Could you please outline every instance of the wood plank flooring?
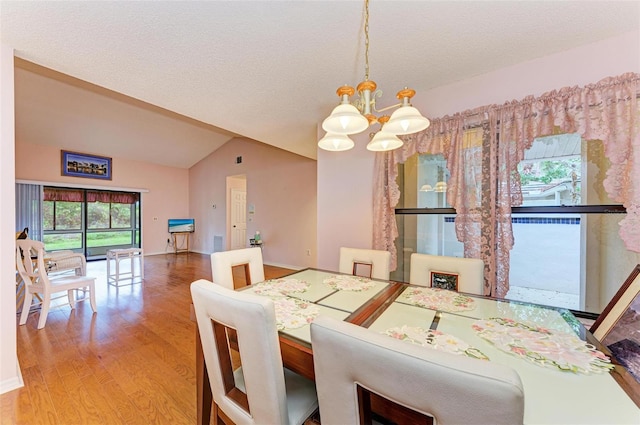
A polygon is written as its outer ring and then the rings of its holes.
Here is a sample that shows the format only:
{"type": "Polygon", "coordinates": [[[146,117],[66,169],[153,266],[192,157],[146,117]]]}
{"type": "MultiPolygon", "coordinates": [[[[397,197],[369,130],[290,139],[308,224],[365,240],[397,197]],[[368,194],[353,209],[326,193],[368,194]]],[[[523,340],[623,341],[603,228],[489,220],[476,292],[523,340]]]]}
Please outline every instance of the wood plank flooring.
{"type": "MultiPolygon", "coordinates": [[[[18,356],[25,386],[0,396],[0,425],[37,424],[85,425],[90,424],[190,424],[196,423],[195,322],[190,320],[191,300],[189,286],[192,281],[202,278],[211,280],[210,256],[194,253],[145,256],[145,282],[117,288],[106,284],[106,265],[104,261],[88,263],[88,274],[96,276],[97,314],[93,315],[89,303],[79,302],[73,311],[68,305],[52,308],[44,329],[36,330],[39,312],[31,312],[26,325],[17,327],[18,356]]],[[[293,271],[265,265],[265,278],[275,278],[293,271]]],[[[234,278],[239,286],[244,285],[240,270],[234,270],[234,278]]]]}

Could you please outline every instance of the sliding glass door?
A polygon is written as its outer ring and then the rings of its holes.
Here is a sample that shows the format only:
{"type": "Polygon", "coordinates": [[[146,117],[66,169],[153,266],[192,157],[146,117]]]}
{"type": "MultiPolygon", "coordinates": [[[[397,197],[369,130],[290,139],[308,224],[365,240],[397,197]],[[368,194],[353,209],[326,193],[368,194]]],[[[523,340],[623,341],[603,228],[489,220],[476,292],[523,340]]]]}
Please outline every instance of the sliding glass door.
{"type": "Polygon", "coordinates": [[[107,250],[117,248],[140,247],[140,193],[110,191],[44,187],[43,216],[43,240],[48,251],[67,249],[82,253],[89,259],[105,258],[107,250]]]}

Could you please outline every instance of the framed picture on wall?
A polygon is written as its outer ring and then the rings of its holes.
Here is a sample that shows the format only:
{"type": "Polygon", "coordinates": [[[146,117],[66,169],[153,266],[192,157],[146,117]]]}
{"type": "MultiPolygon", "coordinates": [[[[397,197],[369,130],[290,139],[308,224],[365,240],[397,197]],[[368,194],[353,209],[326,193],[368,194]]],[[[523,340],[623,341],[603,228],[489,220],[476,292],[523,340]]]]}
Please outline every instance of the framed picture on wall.
{"type": "Polygon", "coordinates": [[[64,176],[91,178],[106,180],[112,180],[112,158],[106,157],[61,150],[61,174],[64,176]]]}

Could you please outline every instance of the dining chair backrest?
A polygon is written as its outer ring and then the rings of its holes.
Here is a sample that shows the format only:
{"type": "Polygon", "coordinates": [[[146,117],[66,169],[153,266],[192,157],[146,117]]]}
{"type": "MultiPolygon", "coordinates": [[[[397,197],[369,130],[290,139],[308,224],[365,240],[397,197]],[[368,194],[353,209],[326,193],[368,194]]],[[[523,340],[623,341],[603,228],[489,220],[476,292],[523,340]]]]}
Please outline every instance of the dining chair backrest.
{"type": "MultiPolygon", "coordinates": [[[[16,240],[16,268],[20,277],[25,285],[38,288],[44,288],[44,283],[39,278],[40,276],[38,270],[39,260],[37,256],[41,249],[44,253],[44,244],[38,241],[27,239],[16,240]]],[[[47,267],[44,264],[44,257],[43,260],[43,267],[47,267]]]]}
{"type": "Polygon", "coordinates": [[[412,253],[410,263],[410,274],[409,283],[416,285],[431,287],[434,279],[451,277],[455,283],[456,290],[462,292],[479,295],[484,295],[484,262],[480,259],[412,253]]]}
{"type": "Polygon", "coordinates": [[[317,409],[317,398],[313,382],[296,374],[299,379],[289,392],[285,382],[285,371],[283,367],[273,301],[269,298],[257,296],[243,291],[235,291],[202,279],[191,283],[191,293],[214,402],[214,409],[220,409],[235,425],[250,424],[278,424],[301,423],[317,409]],[[233,372],[229,348],[230,329],[235,331],[241,367],[233,372]]]}
{"type": "Polygon", "coordinates": [[[419,413],[433,417],[438,425],[456,424],[522,424],[524,412],[524,394],[520,377],[513,369],[488,361],[469,358],[415,345],[345,322],[324,316],[318,316],[311,325],[311,337],[321,420],[323,424],[370,424],[366,395],[372,393],[419,413]]]}
{"type": "Polygon", "coordinates": [[[349,274],[384,280],[389,280],[391,255],[389,251],[366,249],[359,249],[355,248],[341,247],[339,261],[339,272],[349,274]]]}
{"type": "Polygon", "coordinates": [[[258,247],[217,252],[211,253],[211,264],[213,281],[218,284],[230,289],[234,289],[233,270],[234,266],[244,266],[244,270],[247,284],[256,283],[265,280],[262,252],[262,249],[258,247]]]}

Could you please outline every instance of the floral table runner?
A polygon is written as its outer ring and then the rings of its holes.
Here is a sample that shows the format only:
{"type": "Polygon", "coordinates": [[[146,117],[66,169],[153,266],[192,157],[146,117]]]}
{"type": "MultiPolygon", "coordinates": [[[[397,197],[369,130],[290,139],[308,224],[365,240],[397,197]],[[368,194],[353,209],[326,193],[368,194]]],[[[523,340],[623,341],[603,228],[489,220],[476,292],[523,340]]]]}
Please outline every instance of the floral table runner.
{"type": "Polygon", "coordinates": [[[312,322],[319,312],[318,307],[311,302],[289,297],[288,295],[295,293],[301,293],[307,291],[310,285],[308,282],[292,278],[284,278],[272,279],[253,285],[252,290],[255,294],[268,297],[272,299],[275,307],[276,325],[278,330],[293,329],[299,328],[312,322]]]}
{"type": "Polygon", "coordinates": [[[309,288],[310,284],[305,281],[292,278],[280,278],[278,279],[266,280],[266,281],[253,285],[253,292],[259,295],[275,297],[290,295],[292,293],[299,293],[304,292],[309,288]]]}
{"type": "Polygon", "coordinates": [[[610,363],[610,359],[592,345],[581,340],[574,334],[561,332],[506,318],[489,318],[491,319],[475,321],[472,327],[479,336],[494,344],[500,350],[520,357],[535,364],[570,372],[587,374],[609,372],[614,366],[610,363]]]}
{"type": "Polygon", "coordinates": [[[449,312],[469,311],[476,309],[475,301],[470,297],[461,294],[457,292],[438,288],[422,287],[424,288],[409,288],[402,293],[402,298],[414,305],[440,311],[449,312]]]}
{"type": "Polygon", "coordinates": [[[329,285],[332,289],[347,291],[353,291],[358,292],[367,290],[373,288],[376,284],[376,282],[370,279],[362,277],[357,276],[339,275],[335,275],[328,278],[324,279],[324,283],[329,285]]]}
{"type": "Polygon", "coordinates": [[[276,324],[278,330],[293,329],[299,328],[312,322],[315,317],[319,314],[319,310],[317,306],[310,302],[287,297],[272,298],[275,306],[276,324]]]}
{"type": "Polygon", "coordinates": [[[436,330],[426,329],[419,327],[405,326],[391,328],[383,332],[387,336],[422,346],[431,348],[437,350],[459,355],[464,355],[475,358],[485,360],[489,360],[489,358],[477,348],[471,346],[462,340],[454,336],[445,334],[436,330]]]}

